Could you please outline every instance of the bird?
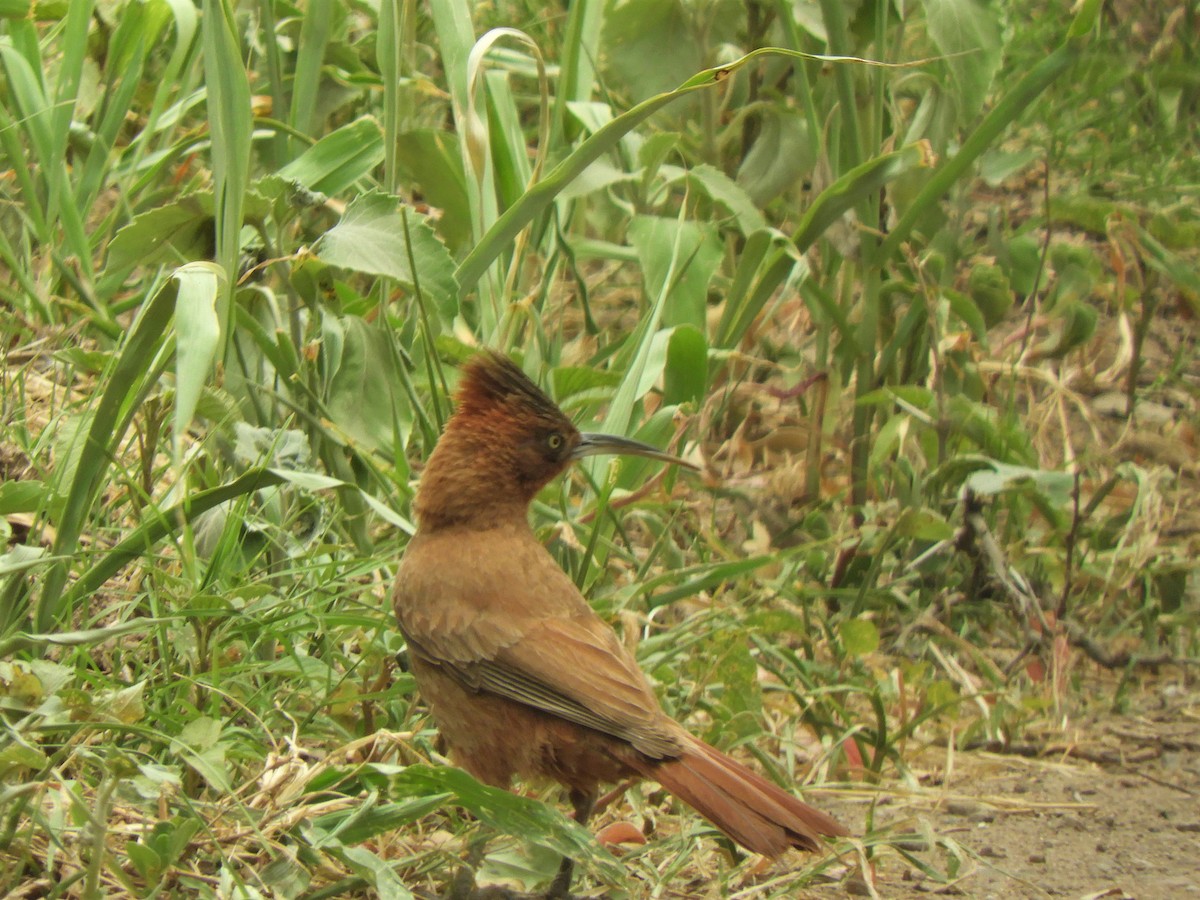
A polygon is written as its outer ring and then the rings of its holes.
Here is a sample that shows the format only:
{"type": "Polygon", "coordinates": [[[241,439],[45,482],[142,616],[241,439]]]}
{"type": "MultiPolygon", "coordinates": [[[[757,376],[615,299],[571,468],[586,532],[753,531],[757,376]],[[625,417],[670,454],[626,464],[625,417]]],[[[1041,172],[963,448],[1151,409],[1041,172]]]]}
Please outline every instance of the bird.
{"type": "MultiPolygon", "coordinates": [[[[410,670],[454,762],[484,784],[511,789],[513,779],[549,779],[565,786],[578,823],[585,826],[602,785],[633,779],[653,779],[749,851],[775,858],[793,847],[814,852],[823,846],[822,838],[849,835],[843,825],[690,734],[664,711],[635,658],[536,537],[528,520],[528,506],[541,489],[577,460],[600,454],[636,455],[694,468],[690,463],[641,442],[609,434],[583,433],[507,355],[484,349],[465,362],[455,397],[455,408],[420,478],[414,502],[417,526],[399,565],[393,595],[394,609],[408,649],[410,670]]],[[[565,857],[545,897],[569,897],[573,862],[565,857]]]]}

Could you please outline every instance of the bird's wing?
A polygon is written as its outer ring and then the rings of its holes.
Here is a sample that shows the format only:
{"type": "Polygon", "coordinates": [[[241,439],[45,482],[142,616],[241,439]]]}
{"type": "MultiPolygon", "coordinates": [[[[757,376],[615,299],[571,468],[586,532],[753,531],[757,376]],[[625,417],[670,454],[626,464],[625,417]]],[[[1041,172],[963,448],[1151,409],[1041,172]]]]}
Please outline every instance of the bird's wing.
{"type": "Polygon", "coordinates": [[[425,662],[438,666],[469,689],[495,694],[629,742],[653,758],[676,757],[681,749],[678,726],[663,713],[637,662],[606,623],[591,609],[568,576],[529,535],[530,540],[503,540],[493,550],[479,540],[471,564],[462,563],[460,542],[439,538],[413,542],[399,573],[394,599],[400,625],[413,652],[425,662]]]}
{"type": "Polygon", "coordinates": [[[652,758],[676,757],[681,749],[677,726],[665,715],[635,660],[617,639],[613,630],[589,610],[586,616],[515,620],[510,617],[490,629],[487,615],[473,619],[472,627],[456,634],[441,629],[432,634],[410,619],[404,629],[410,648],[424,660],[438,666],[469,689],[495,694],[624,740],[652,758]]]}

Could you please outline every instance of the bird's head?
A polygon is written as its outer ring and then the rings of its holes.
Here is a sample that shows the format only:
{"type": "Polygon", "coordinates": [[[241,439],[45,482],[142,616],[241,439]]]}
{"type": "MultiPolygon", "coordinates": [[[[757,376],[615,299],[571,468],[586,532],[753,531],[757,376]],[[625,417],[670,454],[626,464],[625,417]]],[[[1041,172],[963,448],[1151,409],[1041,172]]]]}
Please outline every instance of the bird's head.
{"type": "Polygon", "coordinates": [[[619,454],[643,456],[694,468],[692,464],[642,443],[613,435],[581,432],[508,356],[484,350],[466,364],[456,397],[456,408],[425,471],[416,503],[422,522],[441,517],[461,500],[482,506],[494,501],[527,505],[538,491],[577,459],[597,454],[619,454]]]}

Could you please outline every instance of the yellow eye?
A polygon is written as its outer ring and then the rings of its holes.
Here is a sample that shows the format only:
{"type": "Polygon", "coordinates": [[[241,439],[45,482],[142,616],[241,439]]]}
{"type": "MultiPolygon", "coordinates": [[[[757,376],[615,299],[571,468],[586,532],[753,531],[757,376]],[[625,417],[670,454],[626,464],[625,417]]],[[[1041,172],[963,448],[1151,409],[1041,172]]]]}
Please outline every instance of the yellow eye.
{"type": "Polygon", "coordinates": [[[564,440],[561,434],[553,433],[548,438],[548,445],[551,450],[557,451],[563,446],[564,440]]]}

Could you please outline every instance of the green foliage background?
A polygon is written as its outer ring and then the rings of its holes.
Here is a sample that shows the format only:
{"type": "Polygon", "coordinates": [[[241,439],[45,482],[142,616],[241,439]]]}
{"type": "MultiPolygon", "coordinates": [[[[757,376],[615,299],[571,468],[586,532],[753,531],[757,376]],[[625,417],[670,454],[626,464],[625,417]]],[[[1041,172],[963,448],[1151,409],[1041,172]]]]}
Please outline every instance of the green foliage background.
{"type": "MultiPolygon", "coordinates": [[[[580,423],[682,449],[709,467],[704,484],[640,463],[596,464],[548,490],[532,510],[536,528],[604,614],[623,622],[670,710],[710,741],[749,755],[783,783],[817,777],[845,788],[838,810],[860,833],[847,852],[953,879],[962,853],[938,834],[916,855],[907,829],[873,828],[872,791],[911,782],[910,753],[935,743],[1005,741],[1045,713],[1079,702],[1070,685],[1034,677],[1026,657],[1057,666],[1052,634],[1133,680],[1138,659],[1105,654],[1093,641],[1134,639],[1157,658],[1196,654],[1196,586],[1186,547],[1158,541],[1171,474],[1086,452],[1053,452],[1031,416],[1048,395],[1073,402],[1064,371],[1090,364],[1109,318],[1131,323],[1125,413],[1138,398],[1142,342],[1169,309],[1196,315],[1196,145],[1196,4],[1162,11],[1158,44],[1090,0],[1071,17],[1041,3],[631,0],[538,3],[119,0],[0,0],[0,299],[3,306],[0,605],[0,891],[47,879],[46,895],[404,896],[442,880],[481,823],[497,833],[484,870],[536,887],[569,850],[605,890],[637,896],[693,873],[711,830],[644,790],[627,801],[660,838],[619,863],[552,807],[479,786],[444,762],[397,652],[386,589],[407,535],[414,482],[449,412],[456,365],[483,344],[511,352],[580,423]],[[738,469],[735,457],[773,433],[796,462],[793,491],[782,499],[738,469]],[[1017,204],[986,206],[980,190],[1004,189],[1049,171],[1017,204]],[[778,398],[755,441],[750,393],[778,398]]],[[[721,890],[753,883],[752,864],[718,844],[721,890]]],[[[787,897],[833,863],[818,859],[770,888],[787,897]]],[[[1155,378],[1173,384],[1191,365],[1182,355],[1155,378]]]]}

